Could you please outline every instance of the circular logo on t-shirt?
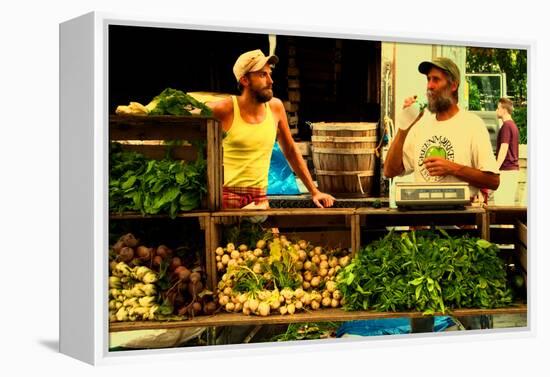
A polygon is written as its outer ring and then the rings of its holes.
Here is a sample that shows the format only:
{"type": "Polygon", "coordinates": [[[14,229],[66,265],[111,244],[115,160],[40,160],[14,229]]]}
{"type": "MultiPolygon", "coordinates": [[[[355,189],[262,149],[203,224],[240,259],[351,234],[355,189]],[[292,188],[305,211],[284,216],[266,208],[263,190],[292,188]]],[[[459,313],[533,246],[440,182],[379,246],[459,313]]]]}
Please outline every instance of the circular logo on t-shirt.
{"type": "Polygon", "coordinates": [[[423,178],[428,182],[440,182],[445,176],[431,176],[424,166],[424,159],[430,157],[440,157],[454,162],[455,155],[453,146],[451,142],[447,137],[434,135],[425,141],[421,148],[418,160],[418,167],[423,178]]]}

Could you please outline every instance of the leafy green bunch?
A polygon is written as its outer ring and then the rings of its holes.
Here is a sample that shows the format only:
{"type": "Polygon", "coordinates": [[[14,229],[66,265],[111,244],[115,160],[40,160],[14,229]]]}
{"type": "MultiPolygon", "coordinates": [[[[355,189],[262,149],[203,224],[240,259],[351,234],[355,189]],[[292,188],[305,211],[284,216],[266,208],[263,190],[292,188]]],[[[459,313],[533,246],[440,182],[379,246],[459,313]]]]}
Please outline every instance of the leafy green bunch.
{"type": "Polygon", "coordinates": [[[398,234],[391,232],[382,239],[372,243],[358,253],[355,259],[339,273],[337,280],[346,302],[344,309],[349,310],[404,311],[410,310],[421,311],[428,316],[437,312],[444,313],[453,308],[493,308],[507,306],[512,302],[511,290],[506,285],[506,275],[504,263],[498,255],[499,251],[497,246],[481,239],[468,237],[452,238],[445,231],[440,230],[442,237],[432,233],[421,235],[414,232],[398,234]]]}
{"type": "Polygon", "coordinates": [[[138,211],[144,214],[152,214],[167,213],[174,219],[178,212],[192,210],[199,207],[203,196],[206,192],[206,162],[202,155],[202,147],[199,148],[197,161],[189,162],[168,159],[158,160],[148,159],[139,153],[124,151],[115,145],[111,148],[110,159],[109,206],[112,212],[138,211]]]}
{"type": "Polygon", "coordinates": [[[175,89],[167,88],[154,98],[152,102],[155,106],[150,110],[149,115],[174,115],[178,116],[185,115],[191,115],[191,111],[195,109],[200,109],[200,115],[211,116],[213,111],[206,105],[182,91],[175,89]]]}

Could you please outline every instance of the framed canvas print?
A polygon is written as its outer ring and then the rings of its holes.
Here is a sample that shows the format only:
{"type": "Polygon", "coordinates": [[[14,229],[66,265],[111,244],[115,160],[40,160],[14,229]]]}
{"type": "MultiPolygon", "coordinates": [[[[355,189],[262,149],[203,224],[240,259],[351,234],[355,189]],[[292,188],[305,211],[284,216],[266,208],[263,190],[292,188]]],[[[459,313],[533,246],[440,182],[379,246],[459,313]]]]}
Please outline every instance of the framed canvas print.
{"type": "Polygon", "coordinates": [[[442,337],[529,331],[527,128],[529,45],[406,40],[402,38],[288,30],[261,30],[219,25],[192,25],[91,13],[60,24],[61,304],[60,308],[61,352],[93,364],[142,355],[249,350],[328,343],[338,348],[352,342],[425,336],[442,337]]]}

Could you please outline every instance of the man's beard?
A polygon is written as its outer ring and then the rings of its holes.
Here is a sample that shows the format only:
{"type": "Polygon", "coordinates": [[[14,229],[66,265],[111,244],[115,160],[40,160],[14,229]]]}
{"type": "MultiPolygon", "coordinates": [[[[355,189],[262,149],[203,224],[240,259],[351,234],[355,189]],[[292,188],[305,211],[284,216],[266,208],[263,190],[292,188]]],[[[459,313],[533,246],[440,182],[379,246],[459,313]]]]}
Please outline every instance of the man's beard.
{"type": "Polygon", "coordinates": [[[438,93],[434,91],[427,91],[428,106],[427,107],[430,112],[435,114],[447,111],[453,104],[454,100],[452,93],[449,86],[444,88],[438,93]]]}
{"type": "Polygon", "coordinates": [[[264,103],[270,101],[273,97],[273,92],[271,88],[257,89],[251,88],[252,95],[253,95],[257,102],[262,103],[264,103]]]}

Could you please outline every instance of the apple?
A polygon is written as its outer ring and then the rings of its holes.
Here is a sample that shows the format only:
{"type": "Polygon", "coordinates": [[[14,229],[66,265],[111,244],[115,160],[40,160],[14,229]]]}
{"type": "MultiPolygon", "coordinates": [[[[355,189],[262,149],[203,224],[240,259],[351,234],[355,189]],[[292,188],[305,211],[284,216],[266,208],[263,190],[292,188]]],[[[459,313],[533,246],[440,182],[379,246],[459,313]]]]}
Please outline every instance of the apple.
{"type": "Polygon", "coordinates": [[[446,159],[446,152],[444,148],[440,146],[434,146],[436,145],[429,147],[425,155],[426,158],[431,157],[441,157],[445,159],[446,159]]]}

